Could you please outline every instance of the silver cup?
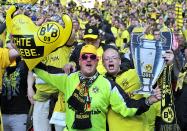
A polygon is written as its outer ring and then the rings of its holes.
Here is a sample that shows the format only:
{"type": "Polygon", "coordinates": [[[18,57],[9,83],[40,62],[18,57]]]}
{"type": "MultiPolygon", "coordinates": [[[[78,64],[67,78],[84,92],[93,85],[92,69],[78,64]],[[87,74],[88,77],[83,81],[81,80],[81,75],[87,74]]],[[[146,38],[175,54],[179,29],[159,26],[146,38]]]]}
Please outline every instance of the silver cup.
{"type": "Polygon", "coordinates": [[[167,49],[168,50],[171,49],[171,46],[173,42],[172,34],[169,29],[165,28],[160,30],[160,39],[158,40],[150,40],[144,39],[144,35],[141,31],[139,32],[133,32],[131,36],[131,50],[133,58],[134,64],[136,70],[138,75],[141,82],[141,88],[133,92],[136,94],[152,94],[153,87],[157,81],[163,70],[166,63],[163,57],[163,55],[167,49]]]}

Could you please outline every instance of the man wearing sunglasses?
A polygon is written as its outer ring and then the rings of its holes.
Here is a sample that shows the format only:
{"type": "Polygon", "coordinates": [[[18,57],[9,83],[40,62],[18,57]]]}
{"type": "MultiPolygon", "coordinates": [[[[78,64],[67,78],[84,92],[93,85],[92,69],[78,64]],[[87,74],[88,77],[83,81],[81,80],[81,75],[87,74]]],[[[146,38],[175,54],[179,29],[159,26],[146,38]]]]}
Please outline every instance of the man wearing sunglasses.
{"type": "Polygon", "coordinates": [[[64,69],[65,73],[69,74],[69,73],[73,71],[78,70],[80,69],[79,62],[79,58],[80,52],[83,46],[87,44],[91,44],[95,46],[97,49],[97,53],[98,59],[99,61],[97,66],[97,70],[100,74],[104,74],[106,73],[106,69],[104,67],[102,63],[102,59],[100,58],[102,58],[103,50],[103,46],[101,42],[101,40],[99,34],[98,28],[95,26],[89,26],[87,27],[86,27],[83,39],[84,39],[84,43],[77,45],[71,54],[70,59],[70,63],[66,64],[63,69],[64,69]]]}
{"type": "Polygon", "coordinates": [[[137,115],[141,114],[149,109],[149,105],[161,99],[161,94],[160,90],[155,90],[153,95],[147,99],[143,98],[137,101],[129,98],[127,94],[125,94],[119,86],[113,82],[108,80],[97,72],[96,68],[98,63],[97,50],[95,46],[88,44],[83,46],[79,56],[79,60],[80,70],[69,75],[65,74],[59,75],[52,75],[48,73],[43,70],[37,68],[42,68],[39,64],[34,70],[37,75],[42,79],[48,83],[53,85],[53,87],[58,89],[65,94],[66,112],[66,122],[68,131],[72,131],[83,130],[87,129],[87,131],[106,131],[106,116],[110,105],[115,112],[120,114],[125,117],[137,115]]]}

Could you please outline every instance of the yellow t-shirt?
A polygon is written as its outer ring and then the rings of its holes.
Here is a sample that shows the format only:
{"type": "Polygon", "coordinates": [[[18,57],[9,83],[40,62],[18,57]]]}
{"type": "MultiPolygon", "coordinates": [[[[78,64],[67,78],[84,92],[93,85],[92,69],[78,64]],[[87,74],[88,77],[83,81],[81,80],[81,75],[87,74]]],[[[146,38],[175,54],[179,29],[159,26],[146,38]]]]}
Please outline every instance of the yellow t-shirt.
{"type": "Polygon", "coordinates": [[[102,58],[103,52],[103,48],[100,46],[97,50],[97,56],[99,57],[99,61],[97,67],[97,71],[102,75],[103,75],[107,72],[104,66],[103,67],[102,58]]]}
{"type": "Polygon", "coordinates": [[[78,18],[78,19],[80,26],[81,29],[85,29],[85,25],[89,22],[87,21],[83,21],[82,19],[78,18]]]}
{"type": "Polygon", "coordinates": [[[119,49],[120,48],[121,51],[124,47],[124,43],[123,45],[125,37],[127,40],[127,44],[130,40],[130,35],[128,31],[126,30],[123,31],[121,31],[121,33],[118,31],[118,35],[119,33],[122,35],[120,37],[119,35],[117,36],[116,41],[116,45],[119,49]]]}
{"type": "Polygon", "coordinates": [[[58,99],[55,105],[54,112],[65,112],[65,107],[64,94],[61,92],[59,92],[58,97],[58,99]]]}
{"type": "MultiPolygon", "coordinates": [[[[9,49],[5,48],[0,48],[0,91],[2,88],[2,78],[4,70],[10,63],[9,58],[9,49]]],[[[3,131],[3,124],[1,124],[2,122],[1,112],[0,110],[0,131],[3,131]]]]}
{"type": "Polygon", "coordinates": [[[118,35],[118,29],[117,28],[113,26],[112,28],[111,26],[111,31],[113,34],[116,39],[118,35]]]}
{"type": "Polygon", "coordinates": [[[10,63],[9,56],[9,49],[5,48],[0,48],[0,90],[2,87],[2,78],[4,70],[10,63]]]}

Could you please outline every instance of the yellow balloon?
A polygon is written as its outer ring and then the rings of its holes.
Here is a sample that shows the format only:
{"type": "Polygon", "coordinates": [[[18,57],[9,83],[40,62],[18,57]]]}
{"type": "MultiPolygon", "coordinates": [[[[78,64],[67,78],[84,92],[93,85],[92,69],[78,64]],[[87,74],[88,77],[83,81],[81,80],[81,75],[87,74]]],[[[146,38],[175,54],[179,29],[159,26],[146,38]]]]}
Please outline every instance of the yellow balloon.
{"type": "Polygon", "coordinates": [[[13,42],[16,46],[17,47],[20,54],[26,63],[29,69],[30,70],[31,70],[45,57],[53,51],[58,48],[64,45],[68,41],[71,36],[72,32],[72,22],[71,18],[67,15],[63,15],[62,19],[64,23],[65,27],[62,27],[59,23],[55,22],[48,22],[44,23],[40,26],[36,26],[29,17],[26,16],[22,14],[20,14],[12,18],[11,19],[11,15],[15,12],[16,9],[15,6],[12,6],[8,9],[6,19],[7,31],[11,34],[13,42]]]}

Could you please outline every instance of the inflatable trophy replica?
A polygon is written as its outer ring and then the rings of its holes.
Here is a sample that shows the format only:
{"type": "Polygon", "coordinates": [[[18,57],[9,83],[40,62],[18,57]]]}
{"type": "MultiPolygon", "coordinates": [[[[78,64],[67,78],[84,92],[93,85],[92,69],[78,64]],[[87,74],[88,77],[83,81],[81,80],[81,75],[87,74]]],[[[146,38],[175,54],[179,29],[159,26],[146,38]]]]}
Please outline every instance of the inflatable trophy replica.
{"type": "Polygon", "coordinates": [[[65,26],[64,27],[59,24],[60,23],[54,22],[48,22],[44,23],[40,26],[36,26],[30,18],[22,14],[17,15],[12,18],[13,14],[16,10],[16,6],[11,6],[7,11],[6,20],[7,30],[10,34],[12,38],[13,42],[16,46],[21,56],[24,60],[30,70],[31,70],[45,57],[53,51],[67,43],[71,36],[72,32],[72,22],[69,16],[67,15],[63,15],[62,18],[63,21],[65,26]]]}
{"type": "Polygon", "coordinates": [[[164,28],[160,30],[160,40],[151,40],[145,39],[143,31],[144,31],[144,28],[142,27],[137,27],[133,30],[131,40],[131,49],[133,57],[134,64],[137,72],[139,76],[139,78],[141,82],[141,88],[138,90],[134,91],[135,94],[151,94],[152,92],[152,88],[155,84],[163,70],[165,66],[165,62],[162,56],[165,52],[167,50],[171,49],[172,42],[173,40],[172,35],[169,29],[168,28],[164,28]]]}

